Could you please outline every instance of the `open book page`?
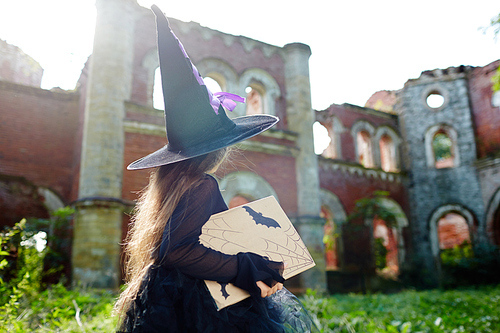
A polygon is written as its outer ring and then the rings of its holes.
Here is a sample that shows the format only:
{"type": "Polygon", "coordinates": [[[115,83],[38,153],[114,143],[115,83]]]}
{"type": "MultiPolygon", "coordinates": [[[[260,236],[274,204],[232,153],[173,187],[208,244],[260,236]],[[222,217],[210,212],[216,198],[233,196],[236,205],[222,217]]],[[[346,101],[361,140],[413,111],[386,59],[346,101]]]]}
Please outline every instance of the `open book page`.
{"type": "MultiPolygon", "coordinates": [[[[275,198],[271,196],[213,215],[203,227],[200,242],[205,246],[227,254],[236,254],[240,252],[252,252],[267,257],[273,261],[286,262],[287,266],[282,276],[287,279],[300,273],[316,265],[299,235],[275,198]]],[[[247,292],[231,284],[220,284],[214,281],[206,281],[207,286],[211,293],[219,309],[238,302],[250,296],[247,292]]]]}

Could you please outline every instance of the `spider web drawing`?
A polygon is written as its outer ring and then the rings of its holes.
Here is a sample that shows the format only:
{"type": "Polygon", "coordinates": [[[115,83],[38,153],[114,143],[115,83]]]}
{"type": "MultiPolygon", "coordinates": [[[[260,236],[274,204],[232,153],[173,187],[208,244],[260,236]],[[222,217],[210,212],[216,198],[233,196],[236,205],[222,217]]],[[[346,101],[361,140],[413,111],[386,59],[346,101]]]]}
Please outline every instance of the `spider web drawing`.
{"type": "MultiPolygon", "coordinates": [[[[241,206],[213,215],[202,228],[202,233],[199,238],[201,245],[232,256],[241,252],[252,252],[278,262],[285,262],[287,265],[282,276],[287,279],[304,271],[314,266],[315,264],[300,236],[274,197],[268,197],[248,204],[255,213],[251,215],[241,206]],[[273,223],[263,223],[259,218],[255,219],[255,216],[264,216],[273,220],[273,223]]],[[[229,283],[223,285],[214,281],[205,281],[207,286],[215,301],[219,310],[227,306],[235,303],[250,296],[247,292],[229,283]]]]}
{"type": "Polygon", "coordinates": [[[286,262],[287,266],[283,275],[285,279],[300,273],[315,264],[306,247],[302,241],[299,234],[291,224],[280,232],[286,237],[281,237],[281,241],[277,242],[274,238],[274,234],[267,235],[266,233],[262,233],[246,242],[247,244],[241,242],[242,237],[246,237],[248,233],[237,229],[235,230],[233,224],[229,223],[223,218],[217,218],[207,222],[203,228],[200,240],[203,245],[227,254],[235,254],[239,252],[253,252],[266,257],[273,261],[286,262]],[[247,243],[251,243],[252,247],[248,247],[247,243]]]}

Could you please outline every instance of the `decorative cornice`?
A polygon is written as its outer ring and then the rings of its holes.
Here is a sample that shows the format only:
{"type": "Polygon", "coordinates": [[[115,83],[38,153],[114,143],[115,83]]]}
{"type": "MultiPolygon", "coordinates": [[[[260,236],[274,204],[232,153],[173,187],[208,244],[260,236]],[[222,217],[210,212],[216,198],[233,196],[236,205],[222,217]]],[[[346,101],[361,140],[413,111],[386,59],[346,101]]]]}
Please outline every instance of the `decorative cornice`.
{"type": "Polygon", "coordinates": [[[496,156],[492,157],[488,157],[477,160],[474,164],[478,170],[480,170],[488,168],[499,167],[500,165],[500,156],[496,156]]]}
{"type": "Polygon", "coordinates": [[[198,23],[194,22],[184,22],[170,17],[169,20],[180,31],[184,34],[190,34],[193,30],[198,31],[204,40],[209,41],[215,37],[219,37],[227,47],[231,47],[235,43],[240,43],[243,47],[245,51],[249,53],[256,48],[260,49],[265,56],[269,58],[275,54],[282,55],[282,48],[246,37],[242,36],[237,36],[225,33],[202,26],[198,23]]]}
{"type": "Polygon", "coordinates": [[[290,131],[280,130],[274,129],[270,129],[260,134],[262,136],[269,137],[277,139],[281,139],[290,141],[295,142],[298,138],[298,134],[294,132],[290,131]]]}
{"type": "Polygon", "coordinates": [[[361,177],[377,179],[390,182],[401,183],[404,176],[400,173],[391,172],[387,172],[380,169],[376,169],[366,168],[361,165],[356,163],[353,163],[320,157],[319,156],[318,161],[320,168],[327,169],[334,171],[339,171],[351,175],[357,175],[361,177]]]}
{"type": "Polygon", "coordinates": [[[335,115],[335,110],[331,110],[332,107],[342,108],[359,113],[372,115],[383,118],[397,120],[399,115],[392,113],[390,113],[369,108],[359,106],[352,104],[344,103],[340,105],[338,104],[334,104],[330,105],[327,109],[323,110],[315,110],[316,120],[321,121],[325,121],[331,117],[335,115]]]}
{"type": "Polygon", "coordinates": [[[159,110],[152,107],[141,105],[128,101],[125,102],[127,112],[128,111],[134,112],[136,113],[152,115],[157,116],[163,118],[164,116],[164,112],[163,110],[159,110]]]}
{"type": "Polygon", "coordinates": [[[123,127],[125,132],[143,134],[161,136],[166,137],[166,131],[164,126],[160,125],[128,120],[125,119],[123,127]]]}

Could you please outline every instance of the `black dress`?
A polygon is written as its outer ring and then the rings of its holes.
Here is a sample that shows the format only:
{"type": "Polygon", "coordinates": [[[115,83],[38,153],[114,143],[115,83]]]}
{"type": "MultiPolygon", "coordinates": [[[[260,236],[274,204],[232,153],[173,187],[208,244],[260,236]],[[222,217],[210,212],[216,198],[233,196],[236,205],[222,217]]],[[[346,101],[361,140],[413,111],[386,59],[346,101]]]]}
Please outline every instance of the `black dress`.
{"type": "Polygon", "coordinates": [[[228,209],[219,190],[217,182],[212,176],[206,175],[200,185],[186,193],[181,199],[165,229],[155,265],[151,267],[143,282],[138,296],[127,312],[120,331],[127,332],[288,332],[309,332],[314,325],[298,300],[290,293],[284,289],[269,297],[261,298],[256,282],[263,281],[270,286],[274,281],[283,282],[281,275],[282,263],[274,262],[253,253],[240,253],[236,255],[229,255],[204,247],[199,241],[202,227],[211,215],[228,209]],[[234,305],[218,310],[204,282],[205,279],[226,283],[232,283],[239,287],[248,291],[252,296],[234,305]]]}

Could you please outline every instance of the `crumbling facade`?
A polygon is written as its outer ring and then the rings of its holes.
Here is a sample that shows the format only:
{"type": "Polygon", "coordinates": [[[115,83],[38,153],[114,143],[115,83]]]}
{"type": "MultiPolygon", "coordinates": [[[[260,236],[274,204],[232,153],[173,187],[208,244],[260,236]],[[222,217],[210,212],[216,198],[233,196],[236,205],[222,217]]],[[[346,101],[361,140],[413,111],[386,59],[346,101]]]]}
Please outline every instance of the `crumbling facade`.
{"type": "MultiPolygon", "coordinates": [[[[456,237],[464,240],[468,231],[470,241],[500,244],[500,164],[497,155],[500,144],[500,110],[491,89],[490,79],[500,62],[483,67],[463,67],[424,72],[419,79],[411,80],[399,91],[375,93],[365,107],[346,104],[334,105],[323,111],[313,111],[311,105],[308,62],[311,51],[307,45],[296,43],[278,47],[240,36],[234,36],[209,29],[192,22],[186,23],[171,18],[171,27],[182,42],[200,73],[216,81],[222,90],[246,96],[249,102],[236,108],[231,116],[260,113],[276,115],[281,119],[275,128],[243,143],[217,174],[225,201],[232,206],[274,194],[298,229],[316,261],[316,267],[290,282],[292,287],[326,289],[326,269],[353,275],[373,267],[375,248],[379,242],[386,250],[384,272],[393,276],[416,254],[423,257],[430,273],[439,268],[439,251],[447,239],[456,237]],[[348,219],[359,201],[377,191],[386,193],[377,203],[396,217],[396,222],[390,224],[376,216],[355,220],[348,219]],[[331,142],[320,157],[314,154],[312,125],[316,120],[328,130],[331,142]],[[461,216],[466,224],[458,236],[444,237],[445,233],[456,235],[450,213],[461,216]],[[428,95],[441,95],[445,101],[438,108],[427,105],[428,95]],[[436,136],[446,143],[444,155],[436,158],[436,136]]],[[[68,204],[76,208],[72,254],[73,280],[100,287],[117,287],[120,282],[120,243],[126,233],[136,194],[148,183],[149,170],[125,171],[126,165],[166,144],[163,111],[153,108],[154,77],[158,65],[154,17],[150,10],[141,7],[133,0],[97,1],[98,13],[94,49],[74,91],[39,89],[42,67],[19,49],[0,41],[0,224],[11,225],[23,217],[47,217],[50,211],[68,204]]]]}

